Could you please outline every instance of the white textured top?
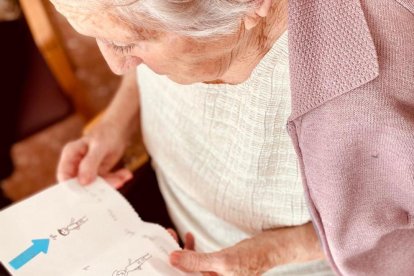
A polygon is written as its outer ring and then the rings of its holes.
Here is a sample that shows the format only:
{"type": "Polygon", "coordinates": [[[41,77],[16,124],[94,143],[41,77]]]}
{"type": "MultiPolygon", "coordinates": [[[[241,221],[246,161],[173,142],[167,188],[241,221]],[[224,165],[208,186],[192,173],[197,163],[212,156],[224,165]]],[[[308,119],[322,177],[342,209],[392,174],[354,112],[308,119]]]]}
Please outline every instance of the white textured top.
{"type": "Polygon", "coordinates": [[[288,36],[286,32],[274,45],[255,69],[247,81],[238,85],[197,84],[184,86],[177,84],[162,76],[157,75],[144,66],[139,66],[138,75],[141,97],[141,114],[144,139],[148,151],[152,158],[161,190],[165,199],[171,216],[181,236],[189,231],[195,235],[197,251],[214,251],[234,244],[263,230],[285,226],[298,225],[311,221],[306,205],[296,155],[286,129],[286,123],[291,111],[290,100],[288,50],[288,36]]]}

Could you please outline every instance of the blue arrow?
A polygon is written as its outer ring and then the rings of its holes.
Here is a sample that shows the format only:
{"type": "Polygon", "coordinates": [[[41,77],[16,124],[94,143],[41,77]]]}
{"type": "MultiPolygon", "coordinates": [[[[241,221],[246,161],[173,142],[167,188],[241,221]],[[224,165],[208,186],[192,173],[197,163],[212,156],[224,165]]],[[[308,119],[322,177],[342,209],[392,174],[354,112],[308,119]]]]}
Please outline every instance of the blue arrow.
{"type": "Polygon", "coordinates": [[[49,243],[49,239],[39,239],[35,240],[32,240],[32,246],[27,249],[11,261],[8,263],[16,270],[17,270],[23,266],[35,257],[40,253],[42,252],[46,254],[48,251],[49,243]]]}

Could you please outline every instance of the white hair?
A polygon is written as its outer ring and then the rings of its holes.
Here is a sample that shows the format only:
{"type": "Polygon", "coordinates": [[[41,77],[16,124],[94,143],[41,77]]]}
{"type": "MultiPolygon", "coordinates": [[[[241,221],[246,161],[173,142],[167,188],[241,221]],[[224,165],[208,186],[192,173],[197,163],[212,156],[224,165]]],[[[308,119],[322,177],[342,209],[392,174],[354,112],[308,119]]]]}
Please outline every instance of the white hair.
{"type": "MultiPolygon", "coordinates": [[[[151,29],[161,29],[170,31],[190,37],[212,37],[232,34],[239,30],[242,19],[245,15],[254,10],[263,0],[75,0],[65,1],[70,3],[94,9],[96,13],[98,8],[111,8],[115,10],[122,20],[135,25],[151,29]]],[[[60,3],[62,0],[54,0],[60,3]]]]}

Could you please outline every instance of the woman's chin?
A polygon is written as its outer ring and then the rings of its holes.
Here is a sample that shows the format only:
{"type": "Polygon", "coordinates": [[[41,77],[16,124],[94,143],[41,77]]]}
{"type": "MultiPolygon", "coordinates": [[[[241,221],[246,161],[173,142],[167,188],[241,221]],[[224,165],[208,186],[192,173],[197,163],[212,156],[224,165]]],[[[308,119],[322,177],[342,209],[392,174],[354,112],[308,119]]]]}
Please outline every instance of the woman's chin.
{"type": "Polygon", "coordinates": [[[170,80],[176,83],[183,85],[189,85],[191,84],[203,82],[202,80],[198,80],[194,78],[190,78],[180,77],[172,75],[166,75],[170,80]]]}

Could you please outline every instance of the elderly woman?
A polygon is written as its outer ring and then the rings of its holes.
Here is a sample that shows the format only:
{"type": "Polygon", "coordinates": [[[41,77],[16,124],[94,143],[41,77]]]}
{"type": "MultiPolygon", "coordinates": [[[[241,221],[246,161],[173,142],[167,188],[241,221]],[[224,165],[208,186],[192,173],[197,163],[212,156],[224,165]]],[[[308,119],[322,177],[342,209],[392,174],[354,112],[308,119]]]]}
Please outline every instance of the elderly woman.
{"type": "MultiPolygon", "coordinates": [[[[171,263],[182,270],[235,275],[328,275],[334,273],[348,275],[414,275],[414,177],[414,20],[412,0],[288,0],[272,0],[98,0],[52,0],[56,7],[80,33],[95,38],[111,69],[118,74],[124,74],[122,85],[100,123],[84,137],[67,145],[62,154],[57,175],[60,181],[77,176],[85,185],[101,174],[118,187],[132,175],[125,170],[109,172],[121,155],[140,114],[146,147],[152,158],[158,181],[171,216],[181,237],[190,231],[195,237],[196,251],[185,250],[171,254],[171,263]],[[318,237],[331,268],[325,263],[318,237]]],[[[186,241],[194,243],[190,235],[186,241]]]]}

